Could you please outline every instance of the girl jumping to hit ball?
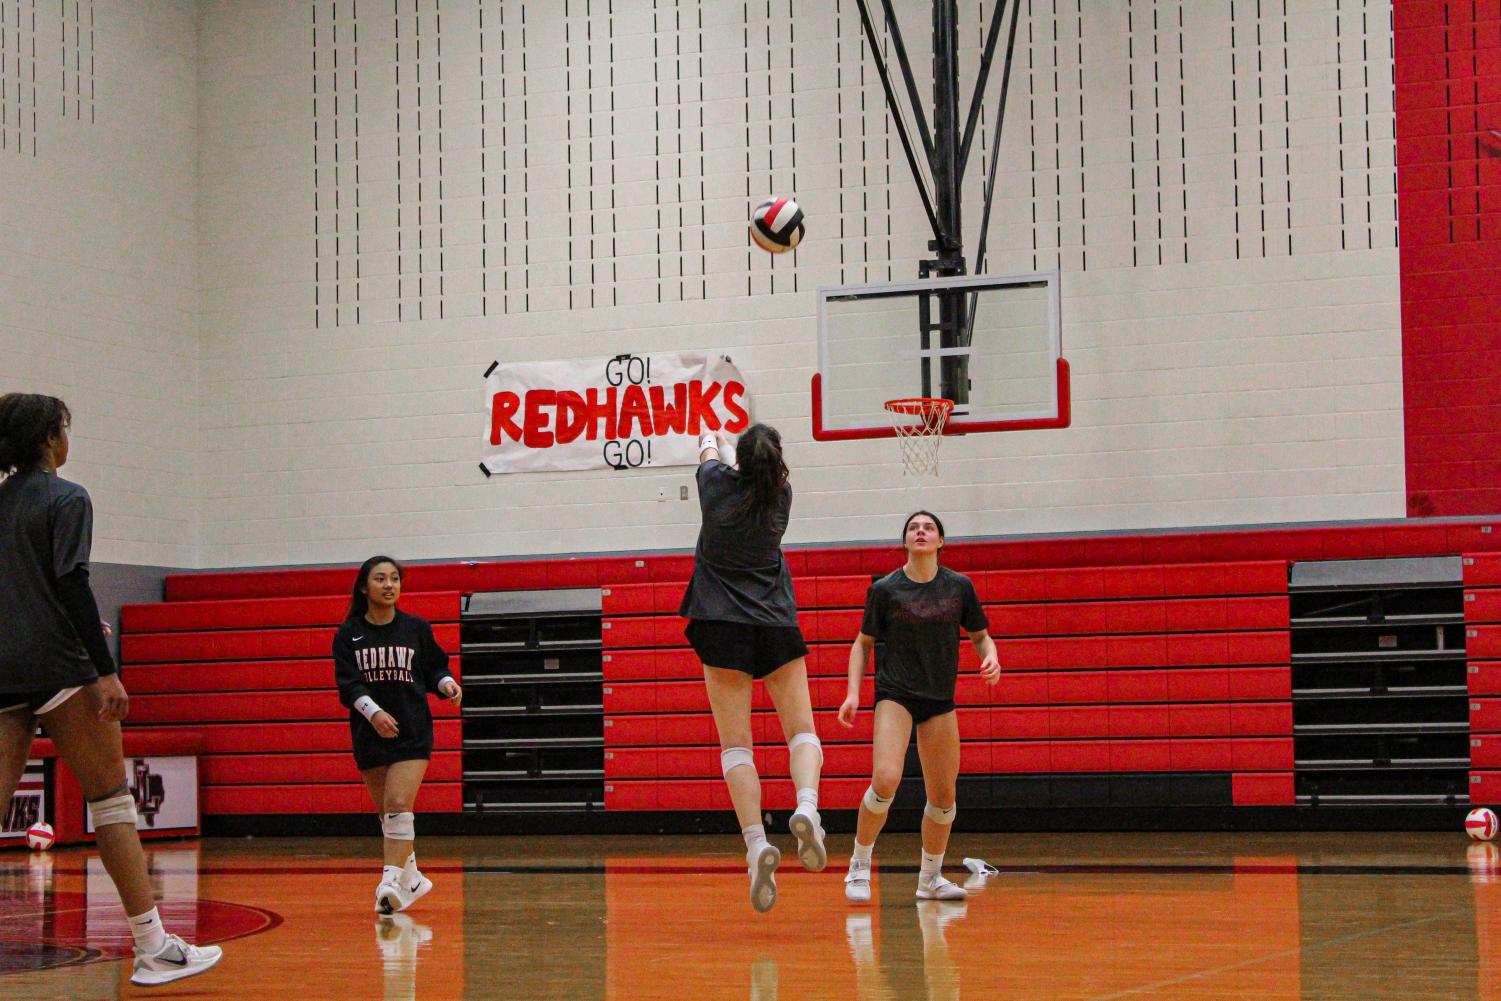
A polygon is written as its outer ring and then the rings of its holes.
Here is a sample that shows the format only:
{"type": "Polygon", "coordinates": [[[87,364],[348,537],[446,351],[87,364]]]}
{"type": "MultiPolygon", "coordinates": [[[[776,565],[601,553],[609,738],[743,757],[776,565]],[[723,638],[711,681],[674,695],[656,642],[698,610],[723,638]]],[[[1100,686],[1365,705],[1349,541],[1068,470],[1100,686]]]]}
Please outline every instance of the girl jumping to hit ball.
{"type": "Polygon", "coordinates": [[[448,669],[448,654],[438,644],[428,621],[398,610],[403,570],[393,558],[375,555],[363,563],[354,586],[349,613],[332,642],[340,701],[351,710],[350,723],[354,758],[379,814],[384,835],[384,871],[375,895],[375,911],[385,915],[404,910],[431,890],[433,884],[416,868],[414,806],[434,746],[433,721],[426,697],[431,692],[458,706],[463,692],[448,669]]]}
{"type": "Polygon", "coordinates": [[[927,799],[922,826],[922,855],[916,897],[920,900],[959,900],[967,891],[941,876],[942,863],[956,811],[956,781],[961,754],[954,699],[957,680],[960,626],[967,631],[981,658],[981,677],[993,685],[1001,675],[995,645],[988,633],[988,622],[970,579],[938,564],[944,537],[941,521],[928,511],[910,514],[904,526],[905,565],[870,585],[861,630],[850,651],[847,696],[838,712],[841,724],[851,728],[858,708],[861,681],[876,641],[886,644],[876,667],[872,779],[860,806],[854,850],[845,879],[847,900],[861,902],[869,901],[872,852],[901,779],[907,749],[914,724],[927,799]]]}
{"type": "Polygon", "coordinates": [[[789,749],[790,773],[796,787],[797,807],[789,823],[806,869],[820,872],[828,862],[818,808],[818,788],[823,755],[814,727],[805,661],[807,648],[798,626],[791,574],[779,545],[788,525],[792,493],[777,431],[757,423],[738,439],[738,464],[724,435],[706,434],[701,440],[697,478],[702,519],[692,575],[679,612],[690,620],[685,633],[703,665],[707,692],[721,746],[722,770],[746,845],[752,907],[767,912],[776,902],[775,872],[781,852],[767,841],[761,813],[761,787],[752,752],[752,680],[762,678],[778,714],[789,749]]]}

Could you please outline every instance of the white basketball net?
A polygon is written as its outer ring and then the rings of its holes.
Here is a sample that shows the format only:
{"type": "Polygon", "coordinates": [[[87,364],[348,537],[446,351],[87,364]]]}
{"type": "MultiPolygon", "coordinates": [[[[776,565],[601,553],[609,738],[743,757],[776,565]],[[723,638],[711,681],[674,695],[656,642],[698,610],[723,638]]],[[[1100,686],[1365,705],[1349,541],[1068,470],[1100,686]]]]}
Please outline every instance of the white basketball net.
{"type": "Polygon", "coordinates": [[[946,423],[953,407],[953,402],[945,399],[921,398],[888,400],[884,407],[890,415],[899,445],[905,474],[919,475],[923,474],[936,475],[938,470],[939,448],[946,423]]]}

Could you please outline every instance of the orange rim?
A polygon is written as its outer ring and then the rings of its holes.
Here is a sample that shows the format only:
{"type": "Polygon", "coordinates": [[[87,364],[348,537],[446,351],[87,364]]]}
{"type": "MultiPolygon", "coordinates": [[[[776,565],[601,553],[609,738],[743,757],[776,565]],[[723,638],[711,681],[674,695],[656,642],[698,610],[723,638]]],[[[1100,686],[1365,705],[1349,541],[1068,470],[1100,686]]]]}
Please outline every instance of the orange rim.
{"type": "Polygon", "coordinates": [[[888,412],[912,416],[921,416],[941,412],[946,414],[951,411],[954,405],[953,401],[942,398],[901,398],[886,401],[884,407],[888,412]]]}

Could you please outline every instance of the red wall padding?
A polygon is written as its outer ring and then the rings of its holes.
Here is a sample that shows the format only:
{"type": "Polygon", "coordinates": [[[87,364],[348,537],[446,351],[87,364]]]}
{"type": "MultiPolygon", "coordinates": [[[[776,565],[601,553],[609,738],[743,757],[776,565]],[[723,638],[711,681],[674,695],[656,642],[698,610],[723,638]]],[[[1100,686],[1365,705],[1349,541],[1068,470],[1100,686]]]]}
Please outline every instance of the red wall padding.
{"type": "MultiPolygon", "coordinates": [[[[329,658],[334,632],[330,627],[295,629],[262,629],[242,628],[230,631],[122,634],[120,645],[122,663],[126,665],[171,662],[329,658]]],[[[434,636],[441,648],[455,656],[459,653],[459,625],[455,622],[433,624],[434,636]]]]}
{"type": "MultiPolygon", "coordinates": [[[[1266,805],[1292,803],[1292,749],[1286,577],[1288,559],[1466,554],[1468,629],[1475,631],[1471,678],[1477,786],[1501,768],[1490,734],[1501,734],[1501,598],[1484,590],[1501,586],[1501,547],[1486,524],[1433,522],[1273,531],[954,543],[945,554],[948,564],[971,573],[991,618],[1007,673],[993,689],[968,672],[959,687],[963,766],[972,773],[1232,772],[1235,803],[1266,805]]],[[[167,604],[127,609],[122,640],[134,706],[131,727],[191,726],[205,738],[205,812],[368,811],[349,756],[347,715],[334,696],[328,647],[354,571],[343,569],[182,575],[169,578],[167,604]]],[[[457,653],[459,594],[477,589],[600,586],[610,628],[605,631],[607,802],[609,809],[692,809],[727,807],[698,661],[686,647],[676,609],[692,558],[669,556],[409,566],[405,607],[435,621],[441,644],[457,653]]],[[[809,666],[817,723],[829,754],[824,803],[853,807],[869,779],[870,679],[857,725],[846,731],[833,716],[843,694],[848,652],[872,574],[889,572],[900,560],[894,546],[791,551],[788,555],[811,644],[809,666]]],[[[460,810],[461,721],[444,703],[436,702],[438,750],[423,797],[423,810],[460,810]]],[[[767,776],[785,774],[785,740],[764,691],[757,689],[752,732],[767,776]]],[[[767,788],[767,808],[791,806],[791,785],[774,780],[767,788]]],[[[978,661],[966,641],[962,669],[973,673],[978,661]]]]}
{"type": "Polygon", "coordinates": [[[1470,697],[1470,797],[1473,804],[1501,803],[1501,777],[1496,770],[1501,768],[1501,554],[1471,554],[1462,557],[1466,628],[1467,686],[1470,697]]]}
{"type": "MultiPolygon", "coordinates": [[[[1263,776],[1292,770],[1293,761],[1287,561],[1249,559],[1227,563],[973,571],[1006,674],[993,689],[977,677],[978,657],[964,642],[958,689],[961,767],[967,774],[1219,771],[1263,776]]],[[[717,738],[697,660],[686,645],[682,619],[675,614],[682,585],[660,583],[610,586],[603,592],[607,809],[674,809],[716,794],[691,784],[714,781],[720,772],[717,738]],[[689,782],[689,796],[666,787],[689,782]]],[[[858,632],[870,573],[795,579],[802,629],[810,644],[808,664],[816,724],[826,747],[825,775],[855,783],[869,775],[873,681],[868,673],[856,725],[846,730],[833,716],[844,695],[850,643],[858,632]]],[[[754,689],[752,731],[764,776],[786,776],[785,738],[764,689],[754,689]]],[[[1243,797],[1272,796],[1263,778],[1241,783],[1243,797]]]]}
{"type": "MultiPolygon", "coordinates": [[[[348,596],[335,596],[270,599],[249,599],[214,601],[186,601],[122,606],[121,627],[126,634],[176,631],[258,629],[309,626],[336,627],[344,621],[349,607],[348,596]]],[[[417,593],[404,592],[399,603],[402,610],[434,622],[457,622],[460,615],[460,594],[456,592],[417,593]]]]}
{"type": "MultiPolygon", "coordinates": [[[[952,542],[945,550],[945,562],[960,572],[1095,569],[1101,590],[1077,595],[1077,599],[1156,595],[1152,581],[1170,565],[1204,564],[1197,572],[1211,578],[1259,572],[1223,564],[1303,560],[1435,555],[1501,550],[1501,537],[1477,522],[1403,521],[1382,524],[1325,526],[1308,528],[952,542]],[[1105,587],[1129,587],[1126,593],[1106,593],[1105,587]]],[[[403,585],[410,591],[473,591],[556,587],[582,587],[683,582],[689,577],[693,560],[690,554],[409,565],[403,585]]],[[[166,596],[168,602],[349,594],[356,569],[352,567],[174,574],[167,577],[166,596]]],[[[901,563],[900,549],[892,545],[787,550],[788,563],[795,577],[845,577],[889,572],[901,563]]],[[[1168,590],[1165,595],[1278,593],[1278,587],[1260,591],[1255,579],[1206,591],[1168,590]]],[[[1070,600],[1044,593],[1019,600],[1070,600]]]]}

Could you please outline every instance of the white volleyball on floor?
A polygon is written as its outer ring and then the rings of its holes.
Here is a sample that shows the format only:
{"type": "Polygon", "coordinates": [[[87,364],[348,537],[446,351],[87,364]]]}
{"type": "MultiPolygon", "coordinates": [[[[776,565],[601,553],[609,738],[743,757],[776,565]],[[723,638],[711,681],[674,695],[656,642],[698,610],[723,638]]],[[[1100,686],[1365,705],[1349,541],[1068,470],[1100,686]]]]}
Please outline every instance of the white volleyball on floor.
{"type": "Polygon", "coordinates": [[[56,841],[54,829],[47,822],[38,822],[31,825],[26,832],[26,843],[33,851],[44,851],[50,849],[56,841]]]}

